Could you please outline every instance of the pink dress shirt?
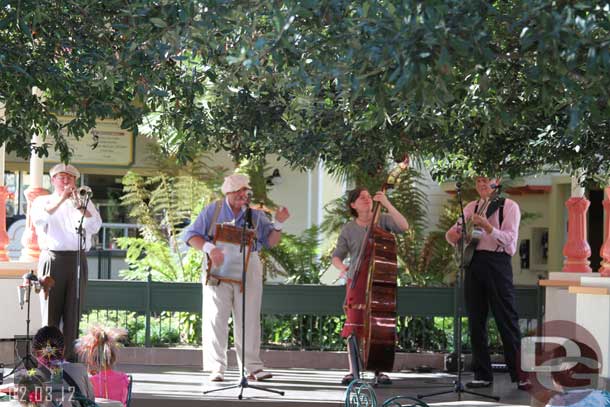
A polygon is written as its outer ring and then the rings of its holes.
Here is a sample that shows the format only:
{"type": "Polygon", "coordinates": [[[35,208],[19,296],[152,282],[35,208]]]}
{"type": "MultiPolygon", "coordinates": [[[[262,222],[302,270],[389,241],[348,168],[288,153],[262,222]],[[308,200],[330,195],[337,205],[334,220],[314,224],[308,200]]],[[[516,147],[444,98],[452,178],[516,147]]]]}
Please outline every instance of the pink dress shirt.
{"type": "MultiPolygon", "coordinates": [[[[521,216],[518,204],[512,200],[506,199],[504,205],[502,226],[499,225],[499,210],[496,211],[487,219],[493,227],[492,234],[484,232],[477,246],[476,250],[481,250],[497,252],[504,252],[511,256],[515,255],[518,238],[520,218],[521,216]]],[[[472,201],[465,206],[464,211],[464,216],[467,221],[471,218],[473,214],[478,201],[472,201]]],[[[450,238],[450,231],[459,231],[461,226],[461,219],[459,219],[449,230],[446,234],[446,240],[454,246],[457,242],[450,238]]]]}

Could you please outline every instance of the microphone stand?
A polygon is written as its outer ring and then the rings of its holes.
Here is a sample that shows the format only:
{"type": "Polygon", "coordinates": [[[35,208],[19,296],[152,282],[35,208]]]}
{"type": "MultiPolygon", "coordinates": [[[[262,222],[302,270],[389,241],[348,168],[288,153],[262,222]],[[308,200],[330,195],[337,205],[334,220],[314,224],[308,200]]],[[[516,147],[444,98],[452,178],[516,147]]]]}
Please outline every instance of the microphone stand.
{"type": "Polygon", "coordinates": [[[76,258],[76,305],[75,338],[78,338],[79,334],[79,328],[81,316],[81,269],[82,253],[86,246],[86,237],[83,225],[88,205],[91,197],[90,193],[87,192],[80,221],[76,229],[78,236],[78,248],[76,258]]]}
{"type": "MultiPolygon", "coordinates": [[[[239,384],[209,390],[202,392],[205,394],[227,389],[238,388],[240,389],[238,396],[239,401],[243,399],[243,389],[250,388],[282,395],[286,394],[282,391],[271,389],[249,384],[248,380],[245,374],[245,342],[246,332],[245,328],[246,302],[247,254],[249,247],[248,231],[253,229],[252,214],[252,210],[248,204],[246,208],[245,218],[242,227],[240,247],[240,252],[242,256],[242,313],[241,324],[242,328],[241,347],[241,375],[239,384]]],[[[256,239],[256,234],[253,238],[256,239]]]]}
{"type": "Polygon", "coordinates": [[[416,396],[419,398],[425,398],[444,394],[457,393],[458,401],[461,401],[462,393],[465,393],[494,400],[499,401],[501,397],[474,392],[466,389],[462,382],[462,367],[461,363],[462,351],[462,323],[463,307],[462,303],[463,293],[463,282],[465,274],[464,252],[466,245],[466,223],[461,189],[462,185],[461,182],[456,182],[456,191],[460,209],[461,231],[461,237],[458,243],[459,265],[458,272],[456,279],[454,294],[454,342],[457,371],[457,377],[453,384],[453,389],[449,390],[416,396]]]}

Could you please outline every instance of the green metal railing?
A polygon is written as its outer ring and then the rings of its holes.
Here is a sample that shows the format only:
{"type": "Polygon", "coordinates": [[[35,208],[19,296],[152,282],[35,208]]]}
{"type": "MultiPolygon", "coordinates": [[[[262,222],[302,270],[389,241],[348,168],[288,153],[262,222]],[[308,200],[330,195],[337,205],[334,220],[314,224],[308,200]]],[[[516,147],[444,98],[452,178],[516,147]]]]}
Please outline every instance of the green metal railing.
{"type": "MultiPolygon", "coordinates": [[[[90,280],[88,285],[84,312],[95,310],[122,310],[135,312],[145,316],[145,346],[151,346],[151,316],[165,312],[185,312],[200,313],[202,309],[201,283],[177,283],[155,282],[146,281],[90,280]]],[[[269,315],[301,315],[334,316],[341,315],[345,291],[344,286],[298,285],[265,285],[263,293],[262,313],[269,315]]],[[[454,317],[454,289],[450,287],[399,287],[397,291],[397,316],[426,317],[454,317]]],[[[542,319],[543,290],[536,286],[518,286],[516,290],[516,301],[518,314],[521,319],[536,320],[539,327],[542,319]]]]}

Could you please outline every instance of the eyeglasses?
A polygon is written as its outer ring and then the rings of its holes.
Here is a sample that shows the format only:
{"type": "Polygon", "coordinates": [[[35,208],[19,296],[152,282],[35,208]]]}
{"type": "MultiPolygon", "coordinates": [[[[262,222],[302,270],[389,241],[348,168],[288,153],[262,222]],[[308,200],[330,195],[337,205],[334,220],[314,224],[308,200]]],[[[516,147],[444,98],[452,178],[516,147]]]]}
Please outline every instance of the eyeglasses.
{"type": "Polygon", "coordinates": [[[53,177],[55,179],[57,179],[62,181],[69,180],[73,180],[76,178],[72,175],[70,174],[58,174],[53,177]]]}

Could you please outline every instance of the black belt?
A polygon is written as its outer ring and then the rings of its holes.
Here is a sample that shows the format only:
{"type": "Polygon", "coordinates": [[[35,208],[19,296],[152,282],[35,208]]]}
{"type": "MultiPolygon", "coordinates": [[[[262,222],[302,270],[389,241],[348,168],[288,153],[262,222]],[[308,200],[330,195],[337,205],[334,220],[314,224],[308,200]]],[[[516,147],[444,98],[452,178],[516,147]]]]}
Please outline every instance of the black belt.
{"type": "Polygon", "coordinates": [[[507,253],[503,251],[499,251],[481,250],[475,250],[475,254],[476,253],[487,255],[500,255],[505,256],[511,258],[509,257],[513,257],[507,253]]]}
{"type": "MultiPolygon", "coordinates": [[[[49,252],[54,254],[58,256],[74,256],[78,254],[79,252],[78,250],[64,250],[66,251],[58,250],[48,250],[49,252]]],[[[84,255],[85,251],[81,249],[80,253],[84,255]]]]}

